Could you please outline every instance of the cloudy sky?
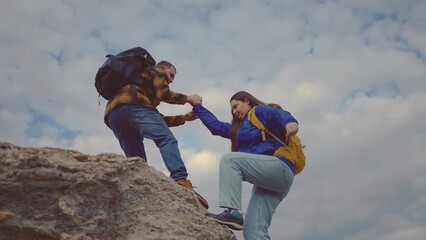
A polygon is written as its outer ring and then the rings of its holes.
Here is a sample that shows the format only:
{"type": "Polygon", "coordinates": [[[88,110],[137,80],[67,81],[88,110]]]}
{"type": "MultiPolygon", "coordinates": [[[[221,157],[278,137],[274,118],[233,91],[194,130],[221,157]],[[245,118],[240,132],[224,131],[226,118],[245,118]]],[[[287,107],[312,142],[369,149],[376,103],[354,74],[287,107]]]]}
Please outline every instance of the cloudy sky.
{"type": "MultiPolygon", "coordinates": [[[[197,93],[203,97],[203,104],[224,121],[230,121],[229,98],[235,91],[246,90],[266,102],[279,103],[299,120],[300,128],[299,135],[306,146],[307,164],[305,170],[297,177],[289,195],[277,209],[270,231],[272,239],[417,240],[426,236],[426,145],[426,0],[237,0],[219,1],[177,0],[173,1],[103,0],[92,1],[40,0],[2,0],[0,6],[0,140],[22,146],[41,147],[46,146],[73,149],[90,154],[105,152],[123,153],[112,133],[103,123],[104,99],[99,100],[94,85],[94,76],[106,53],[116,53],[135,46],[143,46],[158,60],[170,60],[179,70],[171,90],[188,94],[197,93]]],[[[228,140],[212,136],[198,120],[173,129],[192,180],[198,191],[209,200],[212,212],[218,212],[218,166],[220,157],[231,148],[228,140]]],[[[158,151],[152,142],[146,141],[149,165],[168,174],[158,151]]],[[[163,104],[158,107],[166,115],[182,114],[192,110],[188,104],[183,106],[163,104]]],[[[244,184],[243,204],[247,207],[251,186],[244,184]]]]}

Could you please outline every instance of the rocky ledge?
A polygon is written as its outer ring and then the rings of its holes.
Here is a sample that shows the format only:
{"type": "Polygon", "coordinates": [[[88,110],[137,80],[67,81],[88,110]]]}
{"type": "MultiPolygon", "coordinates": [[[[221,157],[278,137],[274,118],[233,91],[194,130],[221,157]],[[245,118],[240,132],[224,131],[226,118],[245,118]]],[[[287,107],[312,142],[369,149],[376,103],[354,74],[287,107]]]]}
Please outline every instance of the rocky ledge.
{"type": "Polygon", "coordinates": [[[120,155],[107,153],[95,155],[88,155],[72,150],[45,147],[41,148],[20,147],[9,143],[0,142],[0,239],[34,240],[38,239],[49,240],[53,239],[70,240],[102,239],[127,240],[140,239],[147,240],[198,239],[203,240],[236,239],[235,235],[226,228],[205,217],[205,209],[200,205],[192,192],[178,185],[162,173],[149,166],[140,158],[127,159],[120,155]]]}

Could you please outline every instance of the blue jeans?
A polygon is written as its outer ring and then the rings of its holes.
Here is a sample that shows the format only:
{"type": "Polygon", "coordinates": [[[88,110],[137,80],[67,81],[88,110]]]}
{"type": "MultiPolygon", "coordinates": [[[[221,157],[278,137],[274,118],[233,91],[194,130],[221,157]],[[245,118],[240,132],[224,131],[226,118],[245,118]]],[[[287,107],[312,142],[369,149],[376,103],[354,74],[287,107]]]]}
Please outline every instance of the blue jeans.
{"type": "Polygon", "coordinates": [[[242,209],[241,199],[242,191],[242,181],[246,181],[252,183],[253,187],[249,204],[244,219],[244,224],[243,235],[246,240],[253,239],[270,239],[268,231],[274,213],[279,204],[287,195],[293,182],[294,175],[289,166],[275,156],[262,155],[237,152],[231,152],[222,156],[220,164],[219,193],[219,201],[220,207],[232,208],[241,211],[242,209]]]}
{"type": "Polygon", "coordinates": [[[145,107],[130,105],[122,105],[117,107],[109,113],[108,122],[111,128],[119,142],[122,149],[127,157],[132,157],[137,156],[147,160],[146,154],[143,142],[144,138],[153,140],[159,149],[165,164],[170,173],[170,177],[174,179],[187,178],[188,174],[178,148],[178,143],[164,120],[157,110],[145,107]]]}

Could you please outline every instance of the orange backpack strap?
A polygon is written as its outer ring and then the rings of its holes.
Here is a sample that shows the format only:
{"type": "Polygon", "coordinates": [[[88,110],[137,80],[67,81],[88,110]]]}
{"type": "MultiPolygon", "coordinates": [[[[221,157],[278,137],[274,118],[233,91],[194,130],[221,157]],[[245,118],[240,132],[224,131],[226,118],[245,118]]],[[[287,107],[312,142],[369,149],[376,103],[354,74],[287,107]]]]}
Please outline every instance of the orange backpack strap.
{"type": "Polygon", "coordinates": [[[255,107],[253,107],[248,113],[248,120],[262,132],[262,138],[264,142],[266,139],[265,131],[267,133],[279,142],[284,146],[288,145],[286,144],[274,134],[266,128],[265,127],[262,122],[258,119],[255,113],[255,107]]]}
{"type": "Polygon", "coordinates": [[[262,137],[264,142],[266,139],[265,132],[267,133],[281,143],[283,146],[277,149],[274,153],[275,156],[283,157],[293,162],[295,166],[295,174],[299,174],[305,166],[305,160],[306,158],[303,152],[304,145],[300,143],[300,139],[296,134],[286,139],[287,143],[285,143],[274,134],[270,130],[266,129],[262,122],[259,120],[255,114],[255,107],[248,112],[248,120],[262,132],[262,137]]]}

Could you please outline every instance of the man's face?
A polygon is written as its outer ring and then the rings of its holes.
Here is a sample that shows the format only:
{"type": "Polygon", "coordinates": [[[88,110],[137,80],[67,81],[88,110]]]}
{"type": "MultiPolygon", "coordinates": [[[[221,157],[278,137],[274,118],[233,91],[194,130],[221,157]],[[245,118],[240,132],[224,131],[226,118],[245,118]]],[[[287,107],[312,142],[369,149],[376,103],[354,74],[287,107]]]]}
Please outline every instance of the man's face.
{"type": "Polygon", "coordinates": [[[174,78],[176,74],[176,70],[172,67],[168,67],[166,73],[167,71],[167,75],[168,79],[167,81],[170,85],[174,80],[174,78]]]}

